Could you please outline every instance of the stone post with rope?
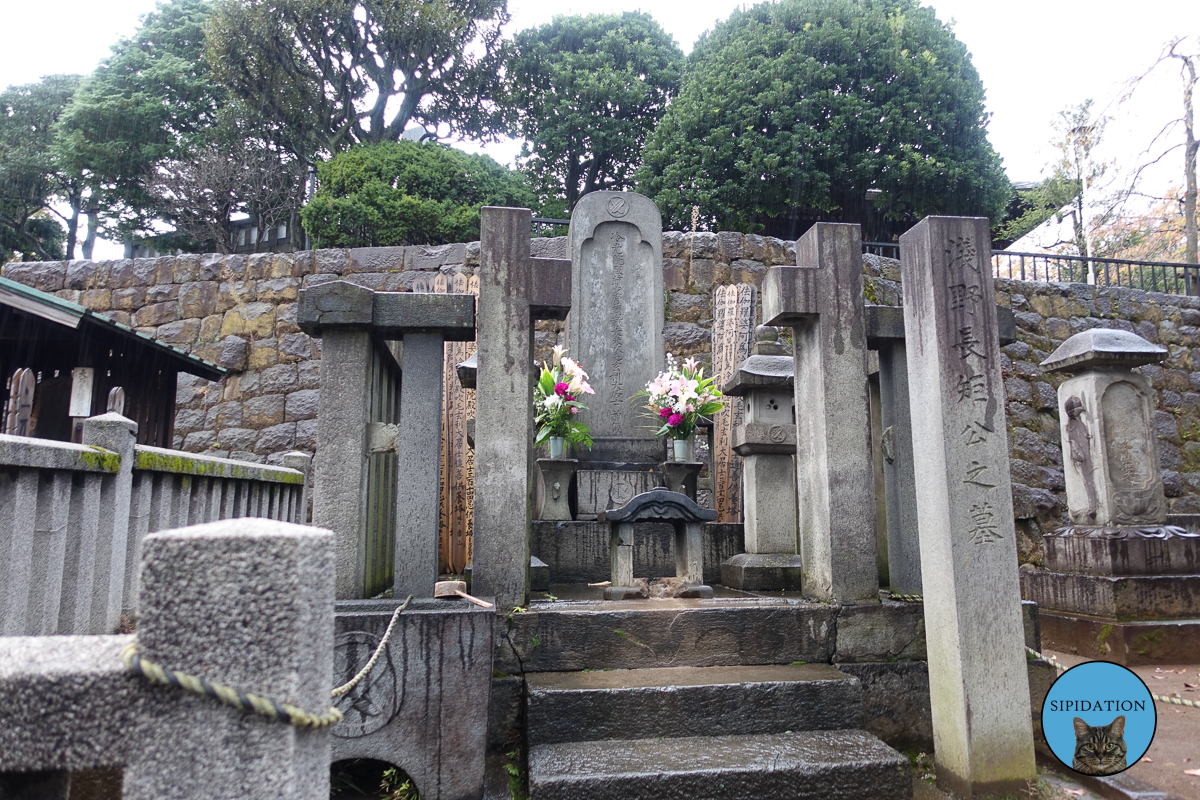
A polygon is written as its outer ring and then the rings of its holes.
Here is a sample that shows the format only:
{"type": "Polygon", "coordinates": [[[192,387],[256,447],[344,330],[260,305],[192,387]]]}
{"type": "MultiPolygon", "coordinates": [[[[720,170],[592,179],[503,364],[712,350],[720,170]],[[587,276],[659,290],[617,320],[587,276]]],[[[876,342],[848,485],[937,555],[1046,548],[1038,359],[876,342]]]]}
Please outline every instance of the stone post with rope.
{"type": "Polygon", "coordinates": [[[334,539],[329,531],[261,519],[235,519],[152,534],[144,542],[137,636],[11,637],[0,651],[0,782],[9,790],[55,799],[68,797],[71,770],[121,768],[123,799],[274,797],[290,800],[324,800],[329,796],[330,724],[342,715],[331,708],[334,638],[334,539]]]}

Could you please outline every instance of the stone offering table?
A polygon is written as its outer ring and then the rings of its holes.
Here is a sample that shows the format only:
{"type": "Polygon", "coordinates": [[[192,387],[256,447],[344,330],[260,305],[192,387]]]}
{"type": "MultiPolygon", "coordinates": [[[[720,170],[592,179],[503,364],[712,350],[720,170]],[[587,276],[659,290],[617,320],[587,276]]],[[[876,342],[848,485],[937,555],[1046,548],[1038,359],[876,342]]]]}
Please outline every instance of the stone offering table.
{"type": "Polygon", "coordinates": [[[1200,535],[1168,524],[1154,421],[1155,395],[1148,380],[1132,368],[1163,361],[1168,350],[1123,330],[1091,329],[1069,338],[1041,366],[1047,371],[1074,373],[1058,389],[1064,468],[1071,524],[1044,536],[1047,570],[1021,572],[1024,595],[1040,605],[1043,633],[1048,646],[1123,664],[1155,663],[1200,659],[1200,535]]]}
{"type": "Polygon", "coordinates": [[[611,586],[605,589],[605,599],[616,600],[647,596],[640,588],[634,586],[633,566],[634,524],[661,521],[671,523],[675,529],[676,578],[679,582],[677,597],[712,597],[712,588],[703,584],[703,550],[701,538],[701,522],[716,520],[717,512],[699,507],[685,495],[662,488],[638,495],[622,508],[604,512],[602,521],[610,523],[611,586]]]}

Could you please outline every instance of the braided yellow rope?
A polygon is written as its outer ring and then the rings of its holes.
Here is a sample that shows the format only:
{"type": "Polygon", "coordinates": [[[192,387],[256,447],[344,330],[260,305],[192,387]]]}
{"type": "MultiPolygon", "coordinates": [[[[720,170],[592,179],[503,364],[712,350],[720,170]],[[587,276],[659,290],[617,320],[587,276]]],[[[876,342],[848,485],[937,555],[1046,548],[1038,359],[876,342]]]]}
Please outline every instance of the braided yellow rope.
{"type": "MultiPolygon", "coordinates": [[[[1176,697],[1159,695],[1151,693],[1152,699],[1159,702],[1194,708],[1200,708],[1200,702],[1176,697]]],[[[1037,658],[1048,662],[1053,665],[1060,674],[1066,671],[1067,667],[1055,659],[1025,646],[1027,652],[1037,658]]],[[[905,602],[923,602],[923,597],[918,595],[890,594],[890,599],[905,602]]]]}
{"type": "MultiPolygon", "coordinates": [[[[323,714],[313,714],[290,704],[282,703],[184,673],[168,670],[156,663],[136,654],[136,640],[128,643],[121,651],[120,656],[126,668],[153,682],[169,685],[214,698],[227,705],[293,725],[300,728],[316,730],[334,725],[343,718],[342,712],[333,707],[323,714]]],[[[408,606],[414,596],[410,596],[396,609],[382,639],[366,665],[347,683],[334,689],[331,695],[336,698],[352,690],[374,667],[389,641],[399,616],[408,606]]]]}
{"type": "Polygon", "coordinates": [[[411,593],[403,603],[395,610],[383,637],[366,665],[348,682],[334,689],[331,694],[334,698],[342,696],[353,689],[373,668],[387,645],[400,614],[406,609],[413,598],[411,593]]]}
{"type": "Polygon", "coordinates": [[[331,708],[322,715],[314,715],[295,706],[244,692],[194,676],[166,669],[154,662],[139,656],[136,651],[136,642],[130,642],[121,650],[121,657],[126,667],[153,682],[170,685],[214,698],[225,704],[306,729],[319,729],[333,725],[342,719],[342,714],[337,708],[331,708]]]}
{"type": "MultiPolygon", "coordinates": [[[[1166,696],[1150,693],[1153,700],[1164,703],[1178,705],[1195,708],[1200,708],[1200,702],[1190,700],[1171,696],[1166,696]]],[[[1068,668],[1060,662],[1049,656],[1039,653],[1031,648],[1026,647],[1025,650],[1036,657],[1046,661],[1053,665],[1060,674],[1066,671],[1068,668]]]]}

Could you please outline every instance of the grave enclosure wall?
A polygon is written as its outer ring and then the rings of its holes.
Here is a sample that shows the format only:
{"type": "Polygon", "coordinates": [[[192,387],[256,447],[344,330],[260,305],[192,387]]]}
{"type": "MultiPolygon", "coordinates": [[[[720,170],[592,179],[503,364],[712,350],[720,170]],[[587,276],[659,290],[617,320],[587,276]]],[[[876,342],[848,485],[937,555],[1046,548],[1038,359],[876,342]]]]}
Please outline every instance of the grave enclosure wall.
{"type": "MultiPolygon", "coordinates": [[[[188,451],[278,465],[289,450],[314,451],[321,342],[302,333],[295,323],[298,289],[340,279],[385,291],[410,291],[418,278],[439,272],[473,274],[479,263],[478,242],[442,245],[242,255],[190,255],[135,260],[9,263],[0,272],[3,276],[81,304],[180,348],[239,372],[216,384],[180,374],[174,447],[188,451]]],[[[1013,310],[1018,341],[1002,349],[1015,514],[1021,560],[1039,562],[1041,533],[1064,523],[1066,509],[1056,394],[1059,376],[1042,374],[1037,364],[1070,336],[1089,327],[1120,327],[1168,348],[1171,356],[1161,365],[1141,368],[1159,397],[1155,415],[1169,511],[1200,514],[1200,299],[1118,288],[996,280],[996,302],[1013,310]]],[[[710,359],[714,288],[739,282],[760,286],[769,267],[795,264],[794,242],[732,232],[710,233],[663,232],[664,285],[667,290],[665,336],[667,349],[676,355],[710,359]]],[[[901,305],[899,262],[870,255],[864,257],[866,303],[901,305]]],[[[566,237],[533,239],[532,256],[567,258],[566,237]]],[[[543,358],[564,328],[561,322],[538,322],[535,347],[543,358]]]]}

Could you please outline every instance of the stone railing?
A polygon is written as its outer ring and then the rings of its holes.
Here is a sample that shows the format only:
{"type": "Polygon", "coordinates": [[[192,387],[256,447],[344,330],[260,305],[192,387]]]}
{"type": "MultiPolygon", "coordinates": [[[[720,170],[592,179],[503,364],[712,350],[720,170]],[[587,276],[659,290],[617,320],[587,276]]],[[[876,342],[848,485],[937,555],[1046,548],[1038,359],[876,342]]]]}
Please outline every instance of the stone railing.
{"type": "Polygon", "coordinates": [[[149,532],[238,517],[261,517],[296,523],[305,522],[307,501],[305,487],[311,458],[307,454],[288,453],[281,468],[135,445],[136,424],[120,415],[106,414],[83,422],[83,445],[0,434],[0,546],[6,556],[0,562],[0,635],[98,634],[112,632],[120,623],[122,614],[136,614],[137,576],[142,541],[149,532]]]}

